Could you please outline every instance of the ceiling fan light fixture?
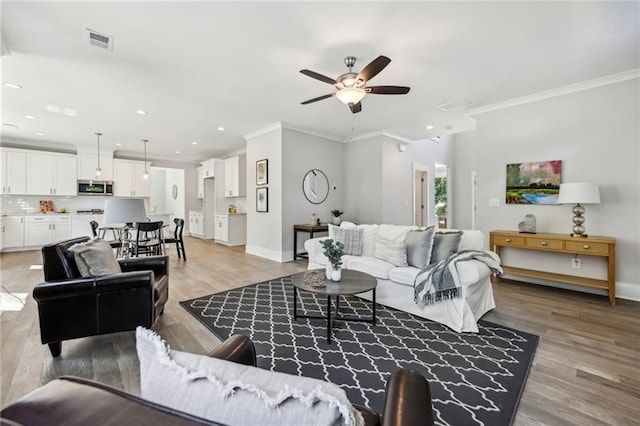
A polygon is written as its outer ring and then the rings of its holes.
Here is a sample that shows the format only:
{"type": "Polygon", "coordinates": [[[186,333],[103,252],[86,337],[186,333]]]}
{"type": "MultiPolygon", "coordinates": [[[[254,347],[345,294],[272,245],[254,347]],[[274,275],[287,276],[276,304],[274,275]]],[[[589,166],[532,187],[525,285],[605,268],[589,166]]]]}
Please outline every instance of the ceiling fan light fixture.
{"type": "Polygon", "coordinates": [[[336,97],[343,103],[346,105],[359,103],[364,97],[366,93],[364,89],[359,88],[347,87],[340,90],[336,93],[336,97]]]}

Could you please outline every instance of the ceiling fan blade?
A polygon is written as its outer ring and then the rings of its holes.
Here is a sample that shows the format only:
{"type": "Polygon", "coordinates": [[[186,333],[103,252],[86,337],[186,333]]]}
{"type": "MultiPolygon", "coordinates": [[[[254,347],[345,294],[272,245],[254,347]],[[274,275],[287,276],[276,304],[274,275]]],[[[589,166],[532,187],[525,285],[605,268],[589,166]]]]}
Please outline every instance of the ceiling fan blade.
{"type": "Polygon", "coordinates": [[[362,109],[362,107],[361,102],[359,102],[355,104],[352,103],[348,104],[349,109],[350,107],[351,112],[355,114],[356,113],[360,112],[362,109]]]}
{"type": "Polygon", "coordinates": [[[324,95],[308,100],[301,103],[303,105],[309,104],[315,102],[329,98],[333,96],[334,96],[333,92],[332,94],[328,94],[324,95]]]}
{"type": "Polygon", "coordinates": [[[400,86],[372,86],[364,88],[367,93],[375,94],[396,95],[406,94],[410,91],[410,87],[400,86]]]}
{"type": "Polygon", "coordinates": [[[307,69],[300,70],[300,72],[305,75],[320,81],[330,84],[335,85],[336,81],[335,80],[331,78],[307,69]]]}
{"type": "Polygon", "coordinates": [[[391,61],[388,57],[384,56],[379,56],[370,63],[363,69],[362,69],[358,75],[358,79],[360,79],[364,81],[368,81],[374,77],[384,69],[391,61]]]}

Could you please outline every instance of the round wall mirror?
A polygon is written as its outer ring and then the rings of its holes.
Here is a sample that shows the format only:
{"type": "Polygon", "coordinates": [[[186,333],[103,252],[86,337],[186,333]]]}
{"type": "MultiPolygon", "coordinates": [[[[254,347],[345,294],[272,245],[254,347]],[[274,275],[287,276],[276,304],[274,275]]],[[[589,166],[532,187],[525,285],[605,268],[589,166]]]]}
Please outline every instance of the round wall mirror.
{"type": "Polygon", "coordinates": [[[303,184],[303,193],[308,201],[313,204],[319,204],[325,201],[329,192],[329,183],[325,174],[320,169],[312,169],[304,175],[303,184]]]}
{"type": "Polygon", "coordinates": [[[177,200],[178,194],[178,187],[175,183],[172,187],[172,196],[173,200],[177,200]]]}

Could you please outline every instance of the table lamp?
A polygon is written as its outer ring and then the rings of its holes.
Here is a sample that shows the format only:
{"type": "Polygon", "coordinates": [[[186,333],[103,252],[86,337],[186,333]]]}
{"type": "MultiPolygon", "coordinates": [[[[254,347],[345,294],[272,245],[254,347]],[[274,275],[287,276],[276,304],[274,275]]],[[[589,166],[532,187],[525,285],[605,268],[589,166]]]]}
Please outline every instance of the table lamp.
{"type": "Polygon", "coordinates": [[[573,221],[574,225],[572,229],[571,237],[589,237],[585,232],[585,228],[582,224],[586,221],[583,216],[585,209],[581,204],[600,204],[600,196],[598,186],[592,183],[581,182],[575,183],[566,183],[560,185],[558,201],[559,204],[576,204],[571,211],[574,213],[573,221]]]}

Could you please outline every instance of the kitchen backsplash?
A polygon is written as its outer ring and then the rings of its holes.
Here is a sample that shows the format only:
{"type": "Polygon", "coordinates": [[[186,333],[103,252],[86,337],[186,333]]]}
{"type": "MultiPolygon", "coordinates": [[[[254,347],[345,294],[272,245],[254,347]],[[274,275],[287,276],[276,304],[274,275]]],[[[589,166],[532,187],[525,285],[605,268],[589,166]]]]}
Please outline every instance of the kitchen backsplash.
{"type": "MultiPolygon", "coordinates": [[[[2,202],[0,214],[5,215],[34,214],[40,212],[40,200],[52,200],[54,204],[54,211],[57,212],[64,208],[68,213],[75,213],[79,210],[104,209],[104,204],[105,200],[113,197],[90,196],[72,197],[38,196],[28,195],[21,196],[10,195],[2,195],[0,198],[2,202]]],[[[149,199],[145,199],[146,205],[149,199]]]]}

